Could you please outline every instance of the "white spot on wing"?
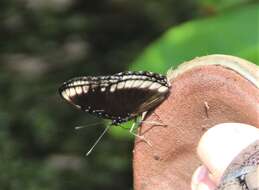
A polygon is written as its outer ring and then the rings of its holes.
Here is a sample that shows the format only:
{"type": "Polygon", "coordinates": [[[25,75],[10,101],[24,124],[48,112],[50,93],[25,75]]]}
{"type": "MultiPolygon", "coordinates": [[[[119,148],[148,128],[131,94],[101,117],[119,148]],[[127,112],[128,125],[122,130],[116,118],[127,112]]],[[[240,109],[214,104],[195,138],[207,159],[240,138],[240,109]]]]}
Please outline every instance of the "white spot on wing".
{"type": "Polygon", "coordinates": [[[90,83],[87,81],[82,81],[81,85],[82,83],[82,85],[86,85],[90,83]]]}
{"type": "Polygon", "coordinates": [[[66,93],[66,89],[65,91],[61,91],[63,92],[61,93],[63,97],[64,98],[69,101],[70,101],[68,94],[66,93]]]}
{"type": "Polygon", "coordinates": [[[70,96],[70,91],[71,90],[67,89],[65,90],[68,97],[70,96]]]}
{"type": "Polygon", "coordinates": [[[90,87],[86,85],[81,88],[83,88],[83,92],[86,93],[88,92],[89,88],[90,87]]]}
{"type": "Polygon", "coordinates": [[[122,80],[126,80],[132,77],[133,76],[128,76],[126,75],[122,77],[122,80]]]}
{"type": "Polygon", "coordinates": [[[126,88],[131,88],[134,82],[134,80],[128,80],[127,82],[126,80],[125,87],[126,88]]]}
{"type": "Polygon", "coordinates": [[[164,86],[162,86],[157,90],[162,93],[168,91],[168,87],[164,86]]]}
{"type": "Polygon", "coordinates": [[[77,86],[75,89],[77,94],[81,94],[82,93],[82,89],[81,86],[77,86]]]}
{"type": "Polygon", "coordinates": [[[112,84],[114,85],[111,85],[110,90],[110,92],[114,92],[116,89],[117,85],[116,84],[112,84]]]}
{"type": "Polygon", "coordinates": [[[135,80],[132,86],[132,88],[136,88],[140,86],[143,82],[142,80],[135,80]]]}
{"type": "Polygon", "coordinates": [[[73,86],[86,85],[90,83],[88,81],[78,80],[79,81],[75,81],[68,85],[71,86],[73,86]]]}
{"type": "Polygon", "coordinates": [[[90,83],[87,81],[80,81],[80,85],[88,85],[90,83]]]}
{"type": "Polygon", "coordinates": [[[107,89],[104,87],[102,87],[101,90],[103,92],[107,89]]]}
{"type": "Polygon", "coordinates": [[[157,89],[161,87],[162,86],[158,83],[156,82],[152,84],[149,88],[151,90],[157,89]]]}
{"type": "Polygon", "coordinates": [[[140,77],[136,75],[134,75],[130,77],[132,78],[130,79],[138,79],[140,77]]]}
{"type": "Polygon", "coordinates": [[[77,81],[77,85],[80,85],[85,82],[81,81],[77,81]]]}
{"type": "Polygon", "coordinates": [[[70,91],[69,96],[72,97],[76,95],[76,92],[74,88],[70,88],[70,91]]]}
{"type": "Polygon", "coordinates": [[[122,89],[124,87],[125,83],[123,80],[121,83],[120,81],[117,85],[117,89],[122,89]]]}
{"type": "Polygon", "coordinates": [[[141,84],[140,88],[145,88],[149,87],[152,83],[151,81],[145,81],[141,84]]]}
{"type": "Polygon", "coordinates": [[[74,88],[70,88],[69,91],[69,96],[72,97],[76,95],[76,92],[74,88]]]}
{"type": "Polygon", "coordinates": [[[79,81],[76,81],[71,84],[74,86],[75,86],[79,85],[79,81]]]}

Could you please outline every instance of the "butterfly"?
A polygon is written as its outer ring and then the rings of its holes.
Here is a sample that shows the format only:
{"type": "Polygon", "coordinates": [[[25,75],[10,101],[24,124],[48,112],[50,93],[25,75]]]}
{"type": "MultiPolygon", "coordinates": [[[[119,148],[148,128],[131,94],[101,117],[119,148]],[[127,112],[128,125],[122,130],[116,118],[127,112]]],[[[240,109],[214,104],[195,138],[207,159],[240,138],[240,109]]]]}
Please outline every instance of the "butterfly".
{"type": "Polygon", "coordinates": [[[131,119],[135,119],[142,114],[153,109],[166,99],[169,93],[170,84],[165,76],[156,73],[145,71],[127,71],[108,76],[85,76],[73,78],[63,83],[59,89],[59,93],[63,99],[77,108],[88,113],[104,119],[110,119],[113,125],[118,125],[131,119]]]}

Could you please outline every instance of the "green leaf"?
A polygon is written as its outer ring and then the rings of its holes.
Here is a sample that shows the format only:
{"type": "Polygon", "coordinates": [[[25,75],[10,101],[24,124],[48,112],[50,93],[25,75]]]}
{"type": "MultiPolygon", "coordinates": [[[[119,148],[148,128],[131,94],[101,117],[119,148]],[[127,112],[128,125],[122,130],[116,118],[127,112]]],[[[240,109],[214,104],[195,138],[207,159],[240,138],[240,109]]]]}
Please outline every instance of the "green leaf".
{"type": "Polygon", "coordinates": [[[112,135],[113,138],[118,139],[127,139],[125,140],[132,139],[134,136],[129,132],[131,125],[132,127],[133,121],[129,121],[125,123],[123,123],[119,126],[117,127],[115,126],[110,129],[112,130],[109,130],[109,134],[112,135]]]}
{"type": "Polygon", "coordinates": [[[175,67],[179,64],[199,56],[203,56],[211,54],[228,54],[244,58],[256,63],[259,61],[259,34],[258,30],[259,22],[258,16],[259,4],[255,4],[234,10],[230,12],[226,12],[214,17],[189,22],[174,28],[170,29],[159,39],[148,47],[140,57],[135,61],[130,69],[133,70],[148,70],[163,73],[171,67],[175,67]]]}
{"type": "MultiPolygon", "coordinates": [[[[259,35],[258,28],[259,24],[258,17],[259,4],[257,5],[249,6],[210,18],[192,21],[168,30],[163,36],[148,47],[144,52],[133,64],[129,70],[147,70],[161,73],[165,73],[169,68],[174,67],[185,61],[192,59],[198,56],[202,56],[212,54],[228,54],[244,58],[256,63],[259,61],[259,35]]],[[[119,138],[130,138],[127,130],[123,129],[114,128],[108,132],[114,137],[119,138]]],[[[124,127],[129,128],[131,123],[123,124],[124,127]]]]}
{"type": "Polygon", "coordinates": [[[202,7],[213,10],[217,12],[218,11],[224,10],[224,9],[236,6],[240,6],[241,4],[248,3],[250,1],[251,3],[251,0],[198,0],[199,3],[202,7]]]}

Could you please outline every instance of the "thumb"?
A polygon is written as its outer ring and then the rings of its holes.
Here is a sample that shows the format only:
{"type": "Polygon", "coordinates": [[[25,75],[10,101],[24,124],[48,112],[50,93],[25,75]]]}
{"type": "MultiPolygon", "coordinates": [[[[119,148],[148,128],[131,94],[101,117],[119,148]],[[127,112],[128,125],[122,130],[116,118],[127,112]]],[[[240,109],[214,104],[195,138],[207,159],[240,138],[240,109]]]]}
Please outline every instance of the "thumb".
{"type": "Polygon", "coordinates": [[[199,143],[197,151],[199,156],[205,167],[201,167],[194,173],[192,185],[193,189],[203,189],[201,188],[193,188],[196,187],[207,187],[205,189],[214,189],[218,185],[223,174],[226,169],[233,159],[244,149],[250,144],[259,138],[259,130],[256,128],[246,124],[234,123],[223,123],[216,126],[210,129],[204,134],[199,143]],[[203,179],[196,177],[202,175],[204,176],[203,179]],[[211,184],[214,183],[214,185],[211,184]]]}

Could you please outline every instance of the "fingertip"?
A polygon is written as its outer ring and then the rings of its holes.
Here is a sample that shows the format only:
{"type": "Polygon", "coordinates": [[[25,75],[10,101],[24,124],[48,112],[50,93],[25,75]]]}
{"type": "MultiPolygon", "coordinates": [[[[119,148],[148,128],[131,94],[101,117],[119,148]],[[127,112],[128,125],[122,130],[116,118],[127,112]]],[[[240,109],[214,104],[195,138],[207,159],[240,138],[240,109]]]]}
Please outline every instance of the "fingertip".
{"type": "Polygon", "coordinates": [[[216,126],[210,129],[204,134],[199,143],[197,151],[199,156],[202,161],[208,168],[214,178],[214,180],[218,183],[225,170],[232,160],[245,148],[250,144],[259,138],[259,130],[252,126],[246,124],[234,123],[223,123],[216,126]]]}
{"type": "Polygon", "coordinates": [[[197,190],[198,187],[201,182],[207,174],[207,169],[203,166],[201,166],[197,168],[194,173],[192,177],[192,182],[191,186],[192,190],[197,190]]]}
{"type": "Polygon", "coordinates": [[[214,183],[210,178],[210,175],[208,170],[205,166],[201,166],[197,168],[193,175],[192,180],[191,189],[194,190],[212,190],[216,188],[215,184],[214,183]]]}

